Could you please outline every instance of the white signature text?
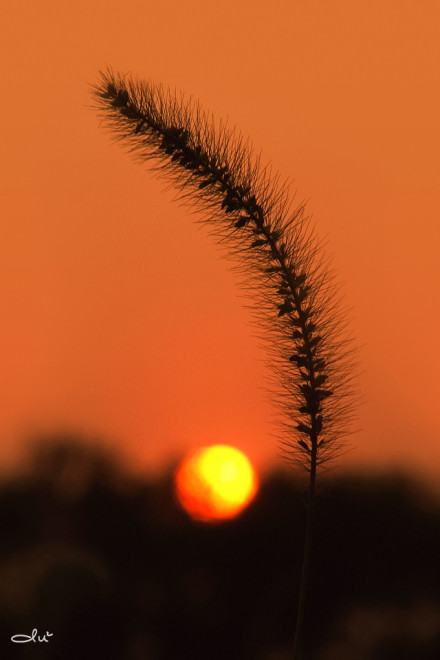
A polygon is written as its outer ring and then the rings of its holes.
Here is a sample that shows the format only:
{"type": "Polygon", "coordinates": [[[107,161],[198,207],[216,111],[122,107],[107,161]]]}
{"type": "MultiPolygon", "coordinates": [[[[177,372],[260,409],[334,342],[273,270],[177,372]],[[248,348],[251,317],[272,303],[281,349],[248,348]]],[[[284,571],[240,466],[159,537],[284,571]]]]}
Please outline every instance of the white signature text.
{"type": "Polygon", "coordinates": [[[47,632],[42,637],[38,636],[38,630],[34,628],[31,635],[18,634],[11,637],[11,641],[16,643],[39,642],[46,642],[50,641],[46,638],[53,636],[53,633],[47,632]]]}

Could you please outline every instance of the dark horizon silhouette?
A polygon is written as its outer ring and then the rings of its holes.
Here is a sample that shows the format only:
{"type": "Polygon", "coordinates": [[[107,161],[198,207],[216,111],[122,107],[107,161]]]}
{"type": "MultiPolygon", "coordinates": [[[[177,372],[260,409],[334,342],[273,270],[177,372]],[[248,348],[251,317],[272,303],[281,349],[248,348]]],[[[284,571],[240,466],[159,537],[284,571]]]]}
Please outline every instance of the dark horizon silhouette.
{"type": "MultiPolygon", "coordinates": [[[[193,522],[175,501],[172,470],[151,482],[124,472],[114,457],[68,438],[56,437],[34,446],[27,472],[0,484],[0,516],[3,532],[0,543],[0,652],[2,658],[101,658],[119,660],[241,659],[270,660],[288,658],[292,648],[305,514],[304,492],[294,476],[282,472],[265,478],[253,503],[236,519],[213,525],[193,522]],[[54,633],[47,643],[12,644],[11,635],[30,634],[35,627],[40,635],[54,633]]],[[[304,660],[415,660],[435,660],[440,652],[440,571],[437,564],[440,551],[440,502],[404,476],[328,475],[318,494],[317,520],[311,564],[309,610],[306,602],[304,660]]]]}

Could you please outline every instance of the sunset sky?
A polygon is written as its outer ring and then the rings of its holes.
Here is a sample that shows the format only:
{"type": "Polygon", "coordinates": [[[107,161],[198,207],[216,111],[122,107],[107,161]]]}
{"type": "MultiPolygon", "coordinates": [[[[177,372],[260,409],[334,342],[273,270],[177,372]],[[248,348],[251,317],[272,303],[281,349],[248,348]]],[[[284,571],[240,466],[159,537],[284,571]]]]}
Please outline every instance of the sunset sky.
{"type": "Polygon", "coordinates": [[[145,471],[161,468],[191,448],[216,443],[238,446],[258,467],[280,464],[274,424],[275,410],[265,394],[265,354],[256,338],[230,265],[207,232],[185,208],[173,202],[173,192],[111,142],[91,105],[90,86],[107,66],[180,89],[251,137],[257,153],[292,183],[298,201],[307,200],[307,208],[327,246],[352,311],[352,329],[359,346],[360,385],[364,398],[350,452],[341,461],[342,466],[401,466],[440,475],[439,402],[439,298],[440,8],[435,0],[311,1],[185,0],[167,2],[95,0],[71,3],[14,1],[1,8],[2,119],[0,279],[1,327],[0,430],[3,467],[18,459],[26,436],[70,429],[121,450],[132,464],[145,471]]]}

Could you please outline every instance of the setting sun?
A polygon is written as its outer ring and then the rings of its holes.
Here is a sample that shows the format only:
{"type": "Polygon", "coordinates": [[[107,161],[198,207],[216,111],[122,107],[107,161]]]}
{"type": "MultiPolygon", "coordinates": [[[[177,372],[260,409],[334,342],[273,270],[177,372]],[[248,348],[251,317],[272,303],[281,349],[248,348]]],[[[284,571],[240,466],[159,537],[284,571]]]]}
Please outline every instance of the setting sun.
{"type": "Polygon", "coordinates": [[[183,507],[194,519],[204,521],[216,521],[233,517],[249,504],[256,493],[258,487],[256,474],[248,459],[241,451],[226,445],[216,445],[208,447],[200,448],[185,458],[176,473],[176,491],[178,499],[183,507]]]}

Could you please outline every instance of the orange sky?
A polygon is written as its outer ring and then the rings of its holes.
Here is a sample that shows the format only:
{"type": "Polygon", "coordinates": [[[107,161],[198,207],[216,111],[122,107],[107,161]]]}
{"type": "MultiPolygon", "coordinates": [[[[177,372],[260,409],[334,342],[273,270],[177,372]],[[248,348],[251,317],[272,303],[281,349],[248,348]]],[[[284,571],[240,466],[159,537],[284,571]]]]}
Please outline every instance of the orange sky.
{"type": "Polygon", "coordinates": [[[354,309],[353,330],[361,346],[361,386],[367,402],[360,410],[359,431],[343,464],[398,464],[440,472],[438,405],[439,333],[439,115],[440,10],[437,2],[334,0],[330,2],[180,0],[173,2],[79,0],[75,3],[15,1],[2,9],[2,139],[0,275],[1,330],[0,429],[4,465],[15,456],[25,433],[65,427],[104,437],[144,468],[157,467],[196,444],[225,443],[240,447],[259,465],[277,461],[277,444],[271,435],[273,410],[264,395],[264,354],[253,335],[229,266],[203,228],[197,227],[185,209],[171,202],[173,195],[111,142],[90,106],[89,86],[106,65],[182,89],[220,116],[229,116],[282,175],[294,179],[299,199],[306,199],[321,236],[327,235],[339,278],[346,282],[346,300],[354,309]]]}

